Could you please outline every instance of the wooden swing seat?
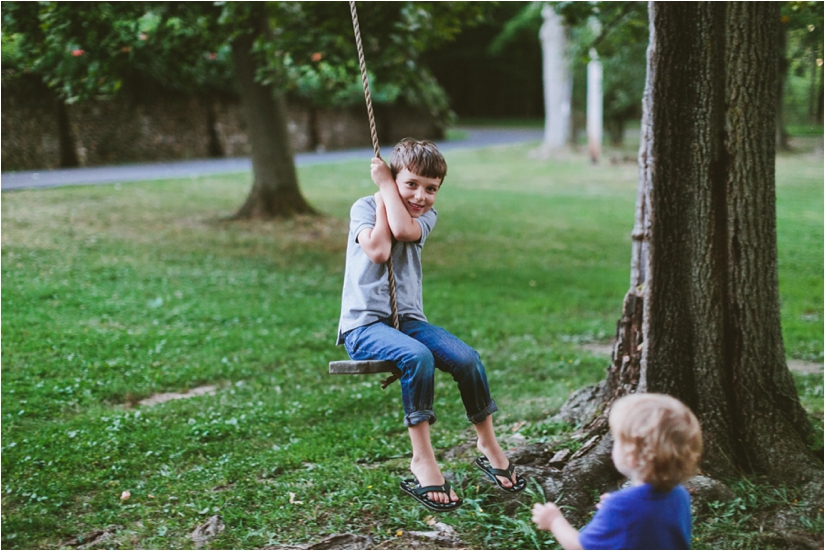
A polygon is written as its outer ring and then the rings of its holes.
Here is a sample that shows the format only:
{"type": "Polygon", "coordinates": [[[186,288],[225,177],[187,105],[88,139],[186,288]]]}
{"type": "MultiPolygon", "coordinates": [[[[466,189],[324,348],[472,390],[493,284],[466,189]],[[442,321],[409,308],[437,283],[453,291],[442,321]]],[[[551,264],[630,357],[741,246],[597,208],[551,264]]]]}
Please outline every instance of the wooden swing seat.
{"type": "Polygon", "coordinates": [[[381,388],[385,389],[393,382],[399,379],[401,375],[401,371],[397,368],[394,362],[387,360],[375,360],[357,361],[350,360],[346,361],[334,361],[329,363],[329,374],[342,374],[346,375],[359,374],[390,373],[389,376],[381,381],[381,388]]]}
{"type": "Polygon", "coordinates": [[[345,361],[334,361],[329,363],[329,374],[363,374],[386,373],[391,373],[395,374],[400,373],[394,362],[387,360],[376,360],[358,361],[349,360],[345,361]]]}

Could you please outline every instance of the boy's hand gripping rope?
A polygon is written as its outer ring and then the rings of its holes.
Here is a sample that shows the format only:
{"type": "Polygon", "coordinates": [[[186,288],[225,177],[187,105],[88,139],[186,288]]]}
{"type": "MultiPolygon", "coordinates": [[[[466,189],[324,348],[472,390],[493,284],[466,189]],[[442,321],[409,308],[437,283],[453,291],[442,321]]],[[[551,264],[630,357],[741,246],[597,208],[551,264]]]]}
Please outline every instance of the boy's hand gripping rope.
{"type": "MultiPolygon", "coordinates": [[[[371,135],[375,156],[380,158],[380,150],[371,98],[359,24],[354,0],[349,1],[356,43],[361,74],[368,116],[371,135]]],[[[396,329],[400,331],[400,325],[398,315],[396,297],[396,289],[391,250],[390,255],[386,262],[389,286],[390,302],[393,324],[396,329]]],[[[400,377],[395,373],[381,382],[383,388],[385,388],[400,377]]]]}

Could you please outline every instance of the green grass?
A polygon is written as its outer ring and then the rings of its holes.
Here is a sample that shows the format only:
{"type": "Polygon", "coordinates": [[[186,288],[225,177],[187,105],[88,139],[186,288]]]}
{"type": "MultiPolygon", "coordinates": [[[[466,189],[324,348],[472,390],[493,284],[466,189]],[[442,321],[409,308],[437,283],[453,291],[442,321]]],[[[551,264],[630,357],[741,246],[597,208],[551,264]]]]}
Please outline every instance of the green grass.
{"type": "MultiPolygon", "coordinates": [[[[3,193],[2,249],[2,546],[21,549],[65,547],[66,540],[112,525],[120,527],[105,548],[191,548],[190,532],[218,512],[228,527],[210,546],[216,548],[251,548],[308,542],[338,532],[370,533],[378,540],[394,539],[398,531],[426,530],[428,513],[397,491],[397,479],[407,473],[409,448],[397,386],[382,392],[377,377],[334,377],[327,374],[327,362],[347,357],[334,343],[339,311],[348,210],[353,200],[373,191],[365,161],[301,168],[300,177],[306,196],[326,216],[274,222],[226,222],[250,189],[248,175],[3,193]],[[135,408],[137,401],[159,392],[180,391],[206,384],[220,385],[217,394],[135,408]]],[[[549,161],[530,158],[528,145],[449,153],[450,175],[438,199],[439,223],[425,250],[425,306],[429,318],[472,344],[483,356],[500,413],[495,418],[502,438],[518,432],[532,439],[554,438],[566,428],[545,422],[573,390],[602,378],[607,360],[582,350],[578,343],[608,339],[613,334],[627,284],[637,171],[634,163],[591,167],[583,153],[549,161]]],[[[778,159],[778,223],[782,317],[786,348],[790,357],[822,361],[823,199],[821,159],[798,155],[778,159]]],[[[467,506],[445,517],[469,547],[523,549],[555,545],[550,535],[532,531],[528,504],[507,515],[488,498],[491,491],[467,458],[444,459],[442,452],[469,441],[470,434],[454,383],[437,378],[434,444],[446,469],[461,481],[467,506]]],[[[796,377],[803,403],[822,414],[822,376],[796,377]]],[[[745,547],[754,540],[699,524],[696,534],[724,547],[745,547]]]]}
{"type": "Polygon", "coordinates": [[[791,136],[809,136],[821,138],[825,132],[822,125],[790,125],[785,128],[791,136]]]}

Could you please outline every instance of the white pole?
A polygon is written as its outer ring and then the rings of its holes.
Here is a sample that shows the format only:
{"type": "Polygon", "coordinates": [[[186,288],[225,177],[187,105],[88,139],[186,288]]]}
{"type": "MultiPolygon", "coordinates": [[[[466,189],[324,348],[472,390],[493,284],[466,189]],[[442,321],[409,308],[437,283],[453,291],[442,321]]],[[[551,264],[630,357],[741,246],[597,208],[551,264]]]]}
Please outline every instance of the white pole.
{"type": "Polygon", "coordinates": [[[602,87],[603,73],[602,65],[595,50],[591,48],[590,53],[590,61],[587,67],[587,126],[588,148],[591,160],[595,164],[600,161],[603,131],[603,91],[602,87]]]}

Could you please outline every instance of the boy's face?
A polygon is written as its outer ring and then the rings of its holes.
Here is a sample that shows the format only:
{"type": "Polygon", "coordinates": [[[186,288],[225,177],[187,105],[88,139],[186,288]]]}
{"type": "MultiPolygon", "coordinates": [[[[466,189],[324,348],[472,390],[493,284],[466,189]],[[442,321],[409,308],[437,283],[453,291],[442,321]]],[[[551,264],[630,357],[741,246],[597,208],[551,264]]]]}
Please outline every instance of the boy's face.
{"type": "Polygon", "coordinates": [[[431,178],[420,176],[406,169],[399,171],[396,177],[396,184],[401,198],[410,215],[414,218],[418,218],[427,212],[433,207],[437,193],[441,185],[441,180],[437,178],[431,178]]]}

